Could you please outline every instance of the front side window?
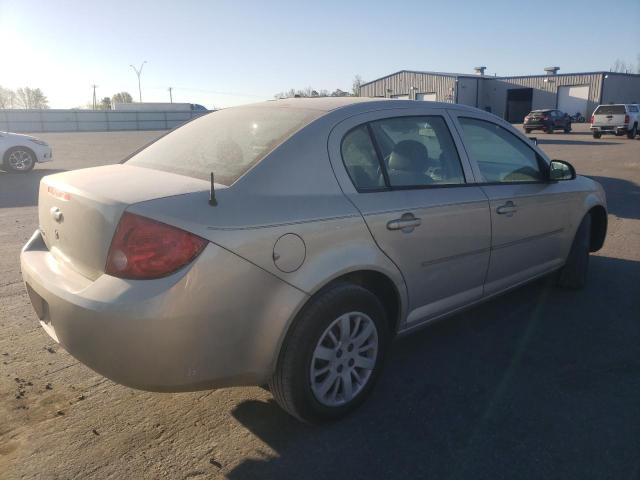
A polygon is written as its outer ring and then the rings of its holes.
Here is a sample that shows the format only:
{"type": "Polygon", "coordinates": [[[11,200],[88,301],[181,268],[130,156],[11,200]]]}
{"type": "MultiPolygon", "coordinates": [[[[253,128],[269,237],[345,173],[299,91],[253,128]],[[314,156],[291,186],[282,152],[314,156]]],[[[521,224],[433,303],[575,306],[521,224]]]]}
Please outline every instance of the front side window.
{"type": "Polygon", "coordinates": [[[380,120],[371,123],[371,128],[380,151],[386,171],[390,187],[417,187],[435,185],[463,184],[465,181],[459,156],[448,128],[443,118],[438,116],[425,116],[423,117],[402,117],[380,120]]]}
{"type": "Polygon", "coordinates": [[[498,125],[487,121],[462,117],[458,119],[462,127],[464,144],[470,159],[476,162],[486,181],[492,183],[501,183],[543,181],[544,179],[537,153],[514,135],[498,125]]]}

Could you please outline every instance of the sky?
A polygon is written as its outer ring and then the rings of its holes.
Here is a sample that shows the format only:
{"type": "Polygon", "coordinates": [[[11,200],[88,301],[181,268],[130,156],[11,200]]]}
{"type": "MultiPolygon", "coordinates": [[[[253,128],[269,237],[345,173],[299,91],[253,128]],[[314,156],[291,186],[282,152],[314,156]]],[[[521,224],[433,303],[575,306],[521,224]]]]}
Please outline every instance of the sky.
{"type": "Polygon", "coordinates": [[[13,89],[26,86],[42,89],[52,108],[84,107],[91,102],[95,83],[99,99],[126,90],[138,99],[137,77],[130,65],[145,62],[141,77],[143,101],[169,102],[168,87],[173,87],[173,101],[195,103],[218,108],[270,99],[280,91],[305,88],[350,90],[355,74],[368,81],[402,69],[473,73],[474,66],[485,65],[489,75],[541,74],[546,66],[561,66],[560,73],[609,70],[617,58],[635,66],[640,62],[640,0],[522,1],[407,1],[393,0],[297,2],[287,1],[177,1],[0,0],[0,86],[13,89]]]}

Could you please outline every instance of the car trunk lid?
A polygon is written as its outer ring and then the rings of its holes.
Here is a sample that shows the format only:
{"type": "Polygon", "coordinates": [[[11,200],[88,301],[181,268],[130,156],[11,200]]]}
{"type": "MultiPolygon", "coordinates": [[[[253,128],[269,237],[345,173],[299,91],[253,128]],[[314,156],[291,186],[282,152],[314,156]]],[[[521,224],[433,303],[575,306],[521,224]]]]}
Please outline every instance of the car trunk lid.
{"type": "Polygon", "coordinates": [[[39,227],[43,235],[45,243],[56,260],[72,268],[88,278],[95,279],[103,273],[110,244],[121,216],[127,207],[138,202],[209,189],[208,183],[198,179],[151,169],[120,164],[72,171],[44,177],[40,183],[39,198],[39,227]]]}

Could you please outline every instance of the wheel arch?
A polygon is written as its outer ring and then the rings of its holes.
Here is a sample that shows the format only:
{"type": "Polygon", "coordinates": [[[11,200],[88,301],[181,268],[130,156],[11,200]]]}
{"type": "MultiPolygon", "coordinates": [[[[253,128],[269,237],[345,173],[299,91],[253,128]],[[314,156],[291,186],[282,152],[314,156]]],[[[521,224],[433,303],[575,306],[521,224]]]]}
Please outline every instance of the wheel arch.
{"type": "Polygon", "coordinates": [[[34,159],[34,163],[38,162],[37,156],[34,150],[29,147],[22,145],[15,145],[10,147],[4,152],[3,157],[3,163],[7,161],[10,154],[12,152],[18,149],[22,149],[27,151],[32,155],[34,159]]]}
{"type": "Polygon", "coordinates": [[[608,219],[607,218],[607,213],[605,209],[602,205],[596,205],[591,207],[587,213],[591,216],[590,248],[590,252],[595,252],[601,249],[604,243],[606,235],[608,219]]]}

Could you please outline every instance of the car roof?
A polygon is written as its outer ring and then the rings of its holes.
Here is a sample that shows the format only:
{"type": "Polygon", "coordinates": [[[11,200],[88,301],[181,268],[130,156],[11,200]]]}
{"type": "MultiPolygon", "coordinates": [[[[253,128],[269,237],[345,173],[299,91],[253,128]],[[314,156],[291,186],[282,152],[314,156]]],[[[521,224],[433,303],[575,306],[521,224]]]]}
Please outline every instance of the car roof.
{"type": "MultiPolygon", "coordinates": [[[[469,106],[458,104],[439,102],[427,102],[412,100],[384,98],[360,97],[303,97],[301,98],[290,98],[273,100],[246,105],[246,107],[269,107],[296,108],[328,112],[345,109],[344,110],[362,111],[383,109],[406,108],[416,107],[418,105],[423,105],[433,108],[442,108],[472,111],[477,109],[469,106]]],[[[233,108],[244,108],[242,106],[233,108]]]]}

